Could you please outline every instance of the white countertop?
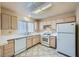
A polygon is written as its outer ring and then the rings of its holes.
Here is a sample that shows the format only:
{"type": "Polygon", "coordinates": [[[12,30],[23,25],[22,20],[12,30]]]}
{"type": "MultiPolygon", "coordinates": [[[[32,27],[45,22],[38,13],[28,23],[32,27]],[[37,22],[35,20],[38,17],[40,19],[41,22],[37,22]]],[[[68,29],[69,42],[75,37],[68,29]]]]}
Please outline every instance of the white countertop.
{"type": "MultiPolygon", "coordinates": [[[[15,39],[19,38],[26,37],[34,35],[42,35],[42,33],[33,33],[29,35],[19,34],[8,35],[4,35],[0,36],[0,46],[3,45],[7,44],[7,40],[15,39]]],[[[58,34],[54,33],[52,34],[50,35],[52,36],[56,36],[58,34]]]]}
{"type": "Polygon", "coordinates": [[[7,44],[7,40],[15,39],[19,38],[26,37],[34,35],[39,35],[39,33],[34,33],[29,35],[19,34],[8,35],[4,35],[0,36],[0,46],[3,45],[7,44]]]}
{"type": "Polygon", "coordinates": [[[57,33],[53,33],[49,36],[57,36],[57,33]]]}

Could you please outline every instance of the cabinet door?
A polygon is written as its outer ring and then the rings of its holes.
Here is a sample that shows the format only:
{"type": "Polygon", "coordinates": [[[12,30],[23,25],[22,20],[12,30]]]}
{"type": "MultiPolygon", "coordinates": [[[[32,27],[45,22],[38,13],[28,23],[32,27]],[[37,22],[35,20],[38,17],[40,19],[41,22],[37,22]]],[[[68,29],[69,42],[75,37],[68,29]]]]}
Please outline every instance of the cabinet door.
{"type": "Polygon", "coordinates": [[[10,40],[9,39],[8,44],[4,45],[3,49],[4,51],[3,52],[3,56],[7,57],[15,55],[14,54],[14,40],[10,40]]]}
{"type": "Polygon", "coordinates": [[[40,21],[35,21],[34,26],[35,24],[35,31],[38,32],[40,31],[39,25],[40,27],[40,21]]]}
{"type": "Polygon", "coordinates": [[[0,31],[1,29],[1,12],[0,14],[0,31]]]}
{"type": "Polygon", "coordinates": [[[63,21],[65,22],[69,22],[76,21],[75,17],[73,16],[74,17],[69,17],[64,19],[63,21]]]}
{"type": "Polygon", "coordinates": [[[56,41],[55,37],[51,36],[49,40],[50,47],[56,48],[56,41]]]}
{"type": "Polygon", "coordinates": [[[0,46],[0,57],[4,56],[3,55],[3,46],[0,46]]]}
{"type": "Polygon", "coordinates": [[[37,35],[35,36],[33,36],[33,45],[37,44],[38,42],[39,44],[39,36],[37,35]]]}
{"type": "Polygon", "coordinates": [[[39,35],[35,35],[34,37],[33,35],[33,45],[34,45],[40,42],[40,36],[39,35]]]}
{"type": "Polygon", "coordinates": [[[13,16],[12,17],[12,28],[11,26],[12,30],[16,30],[17,28],[17,17],[13,16]]]}
{"type": "Polygon", "coordinates": [[[33,36],[33,45],[37,44],[37,37],[35,36],[33,36]]]}
{"type": "Polygon", "coordinates": [[[26,47],[29,48],[33,46],[32,43],[33,45],[32,37],[28,37],[26,40],[26,47]]]}
{"type": "Polygon", "coordinates": [[[2,14],[2,30],[6,30],[10,29],[11,25],[11,16],[4,14],[2,14]]]}
{"type": "Polygon", "coordinates": [[[36,35],[36,43],[39,43],[40,41],[40,36],[38,35],[36,35]]]}
{"type": "Polygon", "coordinates": [[[43,22],[41,20],[40,25],[40,31],[43,31],[43,22]]]}

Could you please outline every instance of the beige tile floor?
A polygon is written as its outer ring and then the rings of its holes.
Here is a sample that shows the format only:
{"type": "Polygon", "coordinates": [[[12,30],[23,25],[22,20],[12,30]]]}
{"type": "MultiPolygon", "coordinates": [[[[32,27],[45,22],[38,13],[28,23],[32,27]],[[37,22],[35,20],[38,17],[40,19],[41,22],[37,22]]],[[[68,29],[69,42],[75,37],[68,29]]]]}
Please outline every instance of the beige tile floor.
{"type": "Polygon", "coordinates": [[[56,49],[50,48],[39,44],[27,50],[20,54],[15,56],[16,57],[67,57],[63,55],[56,52],[56,49]]]}

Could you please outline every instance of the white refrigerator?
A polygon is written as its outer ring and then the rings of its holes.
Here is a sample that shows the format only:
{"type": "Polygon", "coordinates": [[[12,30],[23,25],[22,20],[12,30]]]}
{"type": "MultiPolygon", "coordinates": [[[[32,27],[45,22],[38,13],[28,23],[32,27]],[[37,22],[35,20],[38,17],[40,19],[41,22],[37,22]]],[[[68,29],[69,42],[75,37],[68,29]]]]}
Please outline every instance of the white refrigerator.
{"type": "Polygon", "coordinates": [[[72,23],[58,23],[57,26],[57,51],[66,55],[73,57],[77,56],[76,55],[75,52],[76,54],[76,47],[75,42],[76,44],[75,34],[75,30],[76,26],[75,22],[70,22],[72,23]]]}

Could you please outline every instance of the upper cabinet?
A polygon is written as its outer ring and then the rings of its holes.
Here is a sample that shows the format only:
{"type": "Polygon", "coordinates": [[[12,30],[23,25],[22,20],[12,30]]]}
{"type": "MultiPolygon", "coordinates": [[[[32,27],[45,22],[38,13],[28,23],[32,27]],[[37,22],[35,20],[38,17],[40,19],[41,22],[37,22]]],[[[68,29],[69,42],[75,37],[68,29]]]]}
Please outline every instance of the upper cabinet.
{"type": "Polygon", "coordinates": [[[17,17],[5,14],[2,14],[2,30],[12,30],[10,29],[15,30],[17,27],[17,17]]]}
{"type": "Polygon", "coordinates": [[[43,22],[41,20],[40,25],[40,31],[44,30],[43,29],[43,22]]]}
{"type": "Polygon", "coordinates": [[[68,17],[64,19],[64,22],[71,22],[76,21],[76,17],[74,16],[70,17],[68,17]]]}
{"type": "Polygon", "coordinates": [[[2,14],[2,30],[7,30],[11,28],[11,16],[6,14],[2,14]]]}
{"type": "Polygon", "coordinates": [[[40,31],[40,20],[36,20],[34,23],[35,27],[35,31],[38,32],[40,31]]]}
{"type": "Polygon", "coordinates": [[[12,16],[12,29],[15,30],[17,29],[17,17],[16,16],[12,16]]]}
{"type": "Polygon", "coordinates": [[[1,12],[0,14],[0,31],[1,29],[1,12]]]}
{"type": "Polygon", "coordinates": [[[3,46],[0,46],[0,57],[4,56],[3,55],[3,46]]]}

